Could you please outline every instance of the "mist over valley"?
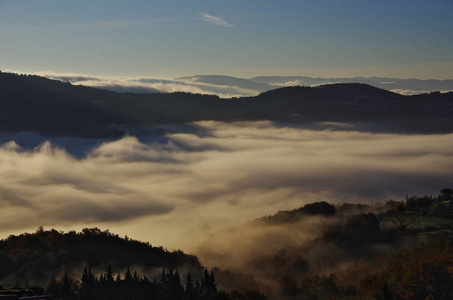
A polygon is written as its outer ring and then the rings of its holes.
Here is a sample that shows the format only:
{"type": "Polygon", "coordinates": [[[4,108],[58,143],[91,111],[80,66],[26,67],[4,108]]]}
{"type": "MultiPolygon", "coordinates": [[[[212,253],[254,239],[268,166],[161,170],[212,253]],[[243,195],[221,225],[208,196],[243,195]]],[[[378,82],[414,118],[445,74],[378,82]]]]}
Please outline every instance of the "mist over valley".
{"type": "Polygon", "coordinates": [[[269,0],[191,1],[115,1],[103,0],[55,1],[0,0],[0,300],[391,300],[453,300],[453,39],[453,0],[374,1],[269,0]]]}
{"type": "MultiPolygon", "coordinates": [[[[11,234],[36,231],[39,239],[55,238],[56,231],[41,231],[53,227],[61,231],[58,239],[92,238],[119,243],[120,235],[166,247],[161,255],[178,256],[179,250],[196,255],[190,265],[177,261],[164,263],[152,253],[153,261],[128,259],[141,272],[156,277],[163,269],[188,271],[202,281],[203,265],[213,269],[219,281],[219,288],[229,291],[253,289],[272,299],[284,299],[304,293],[302,287],[309,280],[329,281],[339,288],[331,293],[345,293],[348,285],[361,286],[362,280],[353,278],[354,268],[369,265],[363,260],[381,257],[390,263],[392,254],[430,240],[425,233],[450,236],[451,216],[439,214],[439,205],[449,206],[440,200],[439,191],[450,186],[453,175],[452,93],[434,93],[406,96],[358,83],[321,85],[316,87],[287,87],[274,89],[252,97],[226,98],[210,95],[183,93],[122,93],[81,86],[36,76],[1,73],[2,118],[0,140],[0,203],[4,215],[0,222],[0,231],[5,245],[16,240],[11,234]],[[430,216],[411,212],[410,231],[399,232],[393,221],[391,201],[404,204],[413,195],[428,195],[430,216]],[[371,222],[372,233],[356,233],[348,223],[371,222]],[[321,210],[309,211],[311,203],[331,205],[335,215],[321,210]],[[334,280],[327,274],[342,275],[334,280]],[[420,225],[422,221],[434,225],[420,225]]],[[[70,264],[60,255],[72,245],[61,248],[34,251],[53,251],[62,264],[49,266],[40,276],[24,271],[3,275],[3,282],[8,284],[26,277],[44,286],[53,272],[63,277],[63,269],[75,279],[87,264],[93,267],[94,274],[101,274],[107,264],[113,264],[118,273],[126,273],[127,261],[116,256],[94,259],[94,254],[83,254],[70,264]]],[[[31,256],[23,259],[9,258],[17,265],[35,259],[31,256]]],[[[355,294],[374,293],[381,283],[355,294]]],[[[20,238],[29,239],[31,234],[21,234],[20,238]]],[[[390,270],[376,268],[375,272],[386,272],[390,270]]]]}

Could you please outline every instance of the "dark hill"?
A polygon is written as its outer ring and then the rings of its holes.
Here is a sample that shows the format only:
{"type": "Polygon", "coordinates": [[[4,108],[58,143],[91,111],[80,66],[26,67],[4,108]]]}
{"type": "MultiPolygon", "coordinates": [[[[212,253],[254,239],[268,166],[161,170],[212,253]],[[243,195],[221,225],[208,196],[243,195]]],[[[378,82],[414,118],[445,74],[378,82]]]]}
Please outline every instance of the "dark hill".
{"type": "Polygon", "coordinates": [[[4,131],[37,131],[44,134],[77,136],[96,137],[116,135],[121,134],[108,126],[114,123],[122,123],[130,121],[122,115],[108,109],[104,109],[97,104],[106,99],[115,98],[116,94],[111,92],[84,87],[36,76],[19,75],[7,73],[0,73],[0,129],[4,131]]]}
{"type": "Polygon", "coordinates": [[[280,211],[275,214],[270,216],[266,216],[255,220],[255,221],[260,222],[271,224],[275,224],[294,223],[299,221],[303,218],[307,216],[311,216],[315,215],[320,216],[330,216],[335,215],[336,211],[334,206],[324,201],[318,202],[307,204],[303,207],[298,208],[292,210],[280,211]]]}
{"type": "Polygon", "coordinates": [[[95,270],[105,271],[108,264],[118,271],[123,271],[129,266],[139,267],[149,273],[171,268],[181,270],[190,271],[194,274],[200,274],[203,270],[201,265],[196,256],[188,255],[180,251],[169,252],[161,247],[155,247],[147,243],[120,237],[107,231],[102,231],[97,228],[84,229],[79,233],[73,232],[63,233],[53,229],[46,231],[41,228],[31,235],[27,233],[16,236],[12,235],[5,239],[0,241],[0,282],[4,283],[27,280],[36,284],[41,284],[45,285],[50,278],[51,274],[60,275],[64,272],[73,273],[78,277],[83,266],[88,265],[95,270]]]}
{"type": "Polygon", "coordinates": [[[451,132],[453,128],[452,116],[453,112],[453,92],[443,94],[438,92],[428,94],[405,96],[367,85],[355,83],[357,84],[334,84],[315,87],[290,87],[277,89],[263,93],[256,97],[245,98],[250,102],[260,107],[260,114],[269,116],[272,120],[285,121],[299,121],[304,120],[320,122],[331,122],[360,123],[365,126],[367,130],[373,130],[391,132],[408,132],[412,133],[419,132],[429,133],[436,132],[451,132]],[[369,127],[373,124],[378,127],[369,127]]]}
{"type": "Polygon", "coordinates": [[[404,96],[363,84],[336,84],[313,87],[287,87],[265,92],[255,97],[224,99],[215,96],[185,93],[153,94],[120,93],[80,86],[36,76],[19,75],[8,73],[0,73],[0,130],[13,132],[22,131],[34,131],[45,135],[95,137],[110,137],[125,134],[115,125],[126,124],[135,126],[190,122],[205,120],[230,121],[243,121],[266,120],[295,123],[322,122],[336,122],[359,123],[366,130],[397,132],[453,132],[453,93],[433,93],[414,96],[404,96]]]}
{"type": "Polygon", "coordinates": [[[368,84],[380,88],[388,90],[409,90],[418,93],[422,91],[449,91],[453,90],[453,80],[437,80],[431,79],[427,80],[413,79],[406,79],[382,77],[365,77],[343,78],[317,78],[298,76],[261,76],[248,79],[253,82],[266,83],[272,86],[286,84],[289,82],[296,82],[300,85],[314,86],[323,84],[336,83],[350,83],[352,82],[368,84]]]}

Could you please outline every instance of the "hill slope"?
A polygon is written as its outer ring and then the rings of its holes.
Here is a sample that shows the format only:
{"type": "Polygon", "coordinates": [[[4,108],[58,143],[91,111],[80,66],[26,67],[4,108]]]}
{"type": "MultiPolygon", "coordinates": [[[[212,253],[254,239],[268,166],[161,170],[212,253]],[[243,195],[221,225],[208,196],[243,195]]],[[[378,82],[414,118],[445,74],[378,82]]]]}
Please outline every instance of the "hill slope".
{"type": "MultiPolygon", "coordinates": [[[[435,299],[450,299],[453,294],[453,220],[451,194],[444,193],[437,197],[409,197],[406,202],[389,201],[372,205],[346,203],[334,206],[326,202],[311,203],[297,209],[284,211],[246,223],[225,229],[210,237],[197,251],[202,261],[212,265],[214,264],[250,276],[259,282],[258,287],[272,299],[381,299],[383,291],[394,298],[389,296],[383,299],[418,299],[417,295],[424,295],[420,299],[424,299],[431,294],[435,299]],[[413,293],[413,297],[408,295],[404,296],[408,292],[413,293]]],[[[223,283],[234,282],[238,285],[242,283],[230,272],[224,272],[223,283]]]]}

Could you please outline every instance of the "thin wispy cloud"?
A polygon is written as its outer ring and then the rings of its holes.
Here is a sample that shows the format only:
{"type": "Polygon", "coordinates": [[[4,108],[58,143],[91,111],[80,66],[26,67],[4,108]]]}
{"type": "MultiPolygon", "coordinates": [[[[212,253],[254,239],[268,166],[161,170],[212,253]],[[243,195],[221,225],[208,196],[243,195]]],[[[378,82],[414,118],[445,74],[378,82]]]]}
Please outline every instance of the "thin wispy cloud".
{"type": "Polygon", "coordinates": [[[219,17],[214,16],[207,14],[203,14],[203,20],[214,25],[229,28],[234,28],[234,26],[223,19],[219,17]]]}

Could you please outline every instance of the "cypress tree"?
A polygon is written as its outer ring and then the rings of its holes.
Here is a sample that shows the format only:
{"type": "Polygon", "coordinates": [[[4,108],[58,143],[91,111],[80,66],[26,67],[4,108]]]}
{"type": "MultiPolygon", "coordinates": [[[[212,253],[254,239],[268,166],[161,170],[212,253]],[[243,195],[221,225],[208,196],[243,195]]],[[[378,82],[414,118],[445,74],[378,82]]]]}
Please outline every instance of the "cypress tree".
{"type": "Polygon", "coordinates": [[[69,277],[66,272],[65,272],[62,278],[62,283],[63,283],[62,287],[62,291],[61,293],[64,299],[72,299],[73,297],[73,292],[71,282],[72,281],[69,277]]]}
{"type": "Polygon", "coordinates": [[[131,274],[129,266],[128,265],[127,270],[125,276],[125,280],[133,280],[132,274],[131,274]]]}
{"type": "Polygon", "coordinates": [[[217,285],[214,274],[213,270],[211,270],[210,279],[210,288],[213,293],[217,293],[217,285]]]}
{"type": "Polygon", "coordinates": [[[140,281],[140,276],[138,275],[136,270],[134,271],[133,280],[136,281],[140,281]]]}
{"type": "Polygon", "coordinates": [[[94,296],[96,282],[96,278],[93,274],[90,267],[87,269],[86,265],[82,273],[81,284],[80,288],[81,294],[81,298],[85,300],[94,299],[95,299],[95,294],[94,296]]]}
{"type": "Polygon", "coordinates": [[[192,300],[195,299],[195,290],[192,278],[190,272],[188,272],[185,287],[185,291],[186,299],[192,300]]]}
{"type": "Polygon", "coordinates": [[[106,280],[110,282],[114,281],[114,274],[112,270],[111,266],[109,263],[105,277],[106,280]]]}

